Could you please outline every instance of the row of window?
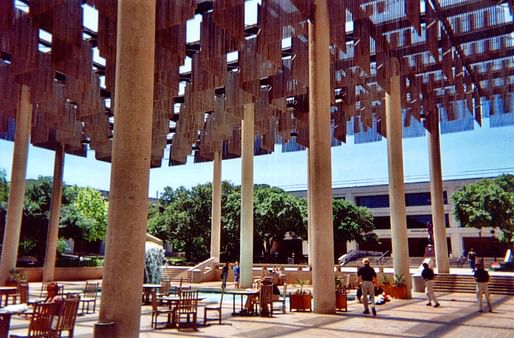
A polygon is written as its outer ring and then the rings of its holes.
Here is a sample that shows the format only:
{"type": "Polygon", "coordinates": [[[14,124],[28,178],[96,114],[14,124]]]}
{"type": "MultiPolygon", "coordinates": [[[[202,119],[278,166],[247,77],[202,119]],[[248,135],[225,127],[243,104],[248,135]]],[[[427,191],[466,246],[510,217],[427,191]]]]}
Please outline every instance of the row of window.
{"type": "MultiPolygon", "coordinates": [[[[427,224],[432,224],[432,215],[427,214],[425,215],[410,215],[406,216],[407,226],[408,229],[427,228],[427,224]]],[[[390,216],[375,216],[374,219],[374,224],[376,229],[390,229],[391,227],[390,216]]],[[[445,221],[446,227],[449,227],[449,215],[445,213],[445,221]]]]}
{"type": "MultiPolygon", "coordinates": [[[[385,208],[389,207],[389,195],[385,194],[383,195],[357,196],[355,199],[357,205],[366,207],[371,208],[385,208]]],[[[431,205],[431,197],[429,192],[422,192],[418,193],[406,193],[405,198],[406,206],[422,206],[431,205]]],[[[443,203],[447,205],[447,194],[445,190],[443,193],[443,203]]]]}

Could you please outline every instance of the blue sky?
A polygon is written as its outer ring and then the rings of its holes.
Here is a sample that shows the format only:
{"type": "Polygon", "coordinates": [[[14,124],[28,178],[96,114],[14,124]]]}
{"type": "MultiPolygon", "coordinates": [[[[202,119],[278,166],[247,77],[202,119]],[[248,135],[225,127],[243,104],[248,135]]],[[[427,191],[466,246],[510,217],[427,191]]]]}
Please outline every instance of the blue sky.
{"type": "MultiPolygon", "coordinates": [[[[487,118],[482,128],[476,127],[476,130],[442,135],[441,140],[443,175],[445,179],[496,175],[505,172],[514,173],[514,127],[489,128],[487,118]]],[[[333,186],[363,185],[387,183],[387,158],[386,141],[354,145],[350,136],[349,143],[332,148],[332,172],[333,186]]],[[[306,188],[307,172],[306,152],[281,153],[278,146],[272,155],[255,156],[254,182],[279,186],[287,190],[306,188]]],[[[212,182],[212,163],[194,164],[191,156],[186,165],[171,167],[167,166],[167,158],[163,161],[164,167],[151,169],[149,195],[154,197],[166,186],[176,187],[183,186],[190,187],[200,183],[212,182]]],[[[110,174],[110,164],[95,160],[91,151],[87,158],[70,155],[65,156],[64,180],[66,184],[74,184],[109,190],[110,174]]],[[[429,175],[426,137],[403,139],[405,181],[427,181],[429,175]]],[[[30,146],[27,170],[27,178],[35,178],[40,175],[53,176],[54,152],[30,146]]],[[[223,161],[222,174],[223,178],[239,185],[241,175],[240,171],[241,165],[239,159],[223,161]]],[[[12,163],[13,143],[0,140],[0,168],[5,168],[9,179],[12,163]]]]}

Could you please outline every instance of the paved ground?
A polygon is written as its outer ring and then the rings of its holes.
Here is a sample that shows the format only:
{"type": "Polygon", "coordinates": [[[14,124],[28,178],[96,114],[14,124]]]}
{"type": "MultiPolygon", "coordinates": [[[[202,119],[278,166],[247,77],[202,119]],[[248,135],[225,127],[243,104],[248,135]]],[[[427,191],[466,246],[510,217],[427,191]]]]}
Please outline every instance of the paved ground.
{"type": "MultiPolygon", "coordinates": [[[[393,300],[377,307],[378,314],[376,318],[362,314],[363,306],[355,301],[349,301],[349,311],[330,315],[323,315],[311,313],[275,313],[273,318],[251,317],[232,317],[232,297],[227,297],[223,312],[223,325],[212,324],[200,327],[196,333],[186,328],[180,332],[175,329],[150,329],[151,306],[143,306],[140,337],[160,337],[169,335],[187,337],[357,337],[514,337],[514,297],[493,295],[494,313],[479,313],[473,294],[459,294],[455,293],[439,295],[441,307],[437,308],[428,307],[423,293],[414,293],[412,300],[393,300]]],[[[94,324],[97,319],[98,312],[94,315],[79,316],[76,325],[75,337],[79,338],[92,337],[94,324]]],[[[28,320],[13,317],[10,334],[27,334],[28,320]]],[[[199,308],[199,322],[203,323],[203,308],[199,308]]]]}

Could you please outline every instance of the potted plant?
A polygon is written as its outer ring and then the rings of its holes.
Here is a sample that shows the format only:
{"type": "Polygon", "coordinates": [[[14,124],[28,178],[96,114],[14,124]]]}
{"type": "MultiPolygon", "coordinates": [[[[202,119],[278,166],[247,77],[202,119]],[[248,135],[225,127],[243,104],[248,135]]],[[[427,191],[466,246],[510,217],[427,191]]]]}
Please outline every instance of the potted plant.
{"type": "Polygon", "coordinates": [[[383,291],[387,294],[391,295],[392,291],[392,284],[390,279],[387,275],[383,274],[381,274],[380,277],[380,285],[383,291]]]}
{"type": "Polygon", "coordinates": [[[290,300],[290,312],[294,309],[298,311],[312,311],[312,304],[311,306],[312,299],[312,295],[309,290],[304,290],[304,286],[309,281],[305,280],[301,280],[297,279],[297,283],[299,287],[296,292],[292,293],[291,292],[289,296],[290,300]]]}
{"type": "Polygon", "coordinates": [[[6,282],[6,286],[17,286],[18,282],[25,281],[26,281],[26,276],[24,272],[22,270],[10,269],[9,271],[9,275],[7,278],[6,282]]]}
{"type": "Polygon", "coordinates": [[[394,276],[393,284],[391,292],[391,296],[394,298],[403,299],[407,298],[407,287],[405,281],[405,276],[396,274],[394,276]]]}
{"type": "Polygon", "coordinates": [[[336,294],[336,310],[341,310],[347,311],[347,291],[343,281],[342,278],[336,276],[335,282],[336,294]]]}

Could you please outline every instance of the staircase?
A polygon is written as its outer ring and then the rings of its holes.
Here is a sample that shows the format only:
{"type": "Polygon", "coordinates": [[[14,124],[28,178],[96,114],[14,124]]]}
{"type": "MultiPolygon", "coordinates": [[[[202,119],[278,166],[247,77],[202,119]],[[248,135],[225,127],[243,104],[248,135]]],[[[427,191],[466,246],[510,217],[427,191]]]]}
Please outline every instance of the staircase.
{"type": "Polygon", "coordinates": [[[215,275],[215,271],[217,263],[215,258],[211,257],[193,267],[179,267],[163,266],[161,272],[161,277],[172,281],[173,282],[178,282],[182,281],[188,283],[198,283],[204,281],[213,279],[213,275],[215,275]]]}
{"type": "MultiPolygon", "coordinates": [[[[440,274],[435,275],[435,285],[434,290],[437,292],[449,292],[472,293],[476,293],[476,283],[474,277],[470,275],[440,274]]],[[[508,295],[514,295],[514,276],[490,276],[489,285],[489,290],[491,294],[508,295]]]]}

